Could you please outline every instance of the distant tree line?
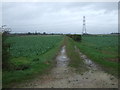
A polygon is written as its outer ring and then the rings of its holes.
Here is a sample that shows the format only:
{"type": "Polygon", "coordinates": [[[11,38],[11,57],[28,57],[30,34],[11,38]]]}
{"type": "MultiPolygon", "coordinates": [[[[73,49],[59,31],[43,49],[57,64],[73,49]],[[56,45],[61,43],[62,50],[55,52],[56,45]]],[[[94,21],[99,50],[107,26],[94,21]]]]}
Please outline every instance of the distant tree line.
{"type": "Polygon", "coordinates": [[[113,34],[120,34],[120,33],[110,33],[113,34]]]}
{"type": "Polygon", "coordinates": [[[38,32],[32,33],[33,32],[28,32],[26,33],[11,33],[11,35],[63,35],[63,33],[48,33],[44,32],[42,33],[38,32]]]}

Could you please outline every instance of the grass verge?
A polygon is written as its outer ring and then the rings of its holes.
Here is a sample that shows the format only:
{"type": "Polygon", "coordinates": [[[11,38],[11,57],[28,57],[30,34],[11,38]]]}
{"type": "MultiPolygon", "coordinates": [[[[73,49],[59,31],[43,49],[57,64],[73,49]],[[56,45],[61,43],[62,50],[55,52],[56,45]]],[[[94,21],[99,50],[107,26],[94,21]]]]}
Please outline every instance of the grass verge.
{"type": "Polygon", "coordinates": [[[74,67],[78,73],[79,72],[81,74],[87,70],[88,70],[83,61],[80,57],[79,53],[75,50],[75,41],[68,37],[65,38],[66,50],[67,54],[70,59],[69,65],[70,67],[74,67]]]}
{"type": "MultiPolygon", "coordinates": [[[[120,64],[117,62],[109,60],[111,58],[117,58],[117,54],[116,56],[117,51],[114,50],[114,47],[110,47],[108,42],[108,45],[107,43],[108,39],[106,39],[106,42],[100,42],[102,41],[101,39],[103,38],[99,37],[100,38],[96,41],[94,41],[94,38],[96,39],[97,37],[92,37],[91,42],[90,40],[86,41],[88,40],[84,40],[83,41],[78,43],[78,42],[75,43],[82,53],[83,53],[89,57],[87,58],[89,58],[98,64],[103,68],[103,70],[110,74],[114,75],[114,76],[118,77],[118,67],[120,64]],[[109,46],[107,46],[103,45],[105,44],[109,46]],[[99,43],[99,44],[97,43],[98,41],[99,43]]],[[[85,37],[88,39],[90,38],[89,36],[89,38],[85,37]]]]}

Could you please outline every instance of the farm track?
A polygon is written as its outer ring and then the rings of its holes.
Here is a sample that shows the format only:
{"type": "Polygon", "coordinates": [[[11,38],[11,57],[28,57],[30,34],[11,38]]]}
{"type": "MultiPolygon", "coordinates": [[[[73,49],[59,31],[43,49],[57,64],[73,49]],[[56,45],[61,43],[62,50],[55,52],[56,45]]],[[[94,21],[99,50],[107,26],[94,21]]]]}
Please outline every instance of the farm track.
{"type": "Polygon", "coordinates": [[[18,86],[16,87],[23,88],[118,88],[118,81],[115,77],[110,75],[111,74],[108,74],[101,70],[99,66],[98,66],[89,59],[76,48],[78,47],[75,47],[76,53],[77,51],[80,55],[80,56],[84,61],[84,62],[89,69],[90,70],[82,74],[80,74],[76,73],[74,68],[68,66],[69,62],[69,57],[67,57],[66,50],[66,46],[63,46],[60,52],[56,58],[57,64],[56,63],[56,67],[53,68],[48,75],[46,75],[38,77],[30,82],[25,83],[18,86]]]}

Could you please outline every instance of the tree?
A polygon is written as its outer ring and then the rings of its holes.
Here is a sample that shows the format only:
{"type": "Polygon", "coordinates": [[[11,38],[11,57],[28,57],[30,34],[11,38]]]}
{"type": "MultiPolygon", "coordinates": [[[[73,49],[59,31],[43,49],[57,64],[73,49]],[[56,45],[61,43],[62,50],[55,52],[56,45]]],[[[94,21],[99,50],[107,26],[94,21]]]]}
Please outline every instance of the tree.
{"type": "Polygon", "coordinates": [[[3,25],[1,29],[2,29],[2,68],[4,69],[8,69],[6,70],[10,69],[10,59],[9,61],[10,57],[10,50],[9,52],[10,47],[10,43],[7,43],[6,41],[10,32],[11,29],[10,28],[6,28],[6,25],[3,25]]]}
{"type": "Polygon", "coordinates": [[[31,35],[33,33],[29,32],[28,31],[28,35],[31,35]]]}
{"type": "Polygon", "coordinates": [[[43,32],[43,35],[46,35],[46,32],[43,32]]]}

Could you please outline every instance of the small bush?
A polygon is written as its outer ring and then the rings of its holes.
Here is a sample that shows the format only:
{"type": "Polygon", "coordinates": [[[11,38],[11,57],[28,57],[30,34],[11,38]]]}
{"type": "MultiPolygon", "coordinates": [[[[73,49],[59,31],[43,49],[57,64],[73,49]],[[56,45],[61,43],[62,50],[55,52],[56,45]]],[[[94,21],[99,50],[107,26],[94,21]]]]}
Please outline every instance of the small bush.
{"type": "Polygon", "coordinates": [[[73,35],[66,35],[72,38],[74,40],[78,42],[81,41],[81,35],[75,34],[73,35]]]}
{"type": "Polygon", "coordinates": [[[2,34],[2,68],[5,70],[9,70],[10,68],[10,43],[7,43],[6,41],[8,37],[9,33],[9,31],[4,31],[2,34]]]}
{"type": "Polygon", "coordinates": [[[39,58],[35,58],[35,59],[32,60],[34,61],[39,61],[39,58]]]}

